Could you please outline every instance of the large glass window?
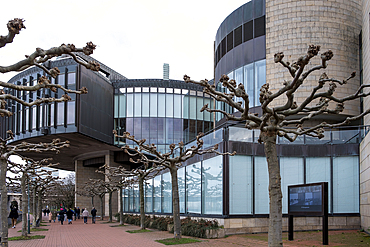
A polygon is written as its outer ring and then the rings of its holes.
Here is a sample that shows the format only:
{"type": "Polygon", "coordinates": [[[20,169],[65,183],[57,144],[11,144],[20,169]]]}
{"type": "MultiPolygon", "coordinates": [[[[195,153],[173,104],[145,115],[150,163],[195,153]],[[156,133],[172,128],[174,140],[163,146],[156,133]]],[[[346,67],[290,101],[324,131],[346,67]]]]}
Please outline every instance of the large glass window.
{"type": "Polygon", "coordinates": [[[181,105],[182,97],[183,96],[175,94],[174,97],[173,108],[174,106],[174,112],[173,114],[174,118],[181,118],[182,108],[182,103],[181,105]]]}
{"type": "Polygon", "coordinates": [[[133,212],[140,212],[140,202],[139,189],[137,184],[135,187],[134,185],[134,208],[133,212]]]}
{"type": "Polygon", "coordinates": [[[154,189],[153,198],[154,204],[153,208],[153,212],[161,212],[161,175],[157,176],[153,179],[153,191],[154,189]]]}
{"type": "Polygon", "coordinates": [[[139,93],[135,93],[134,96],[135,103],[134,108],[134,117],[141,117],[141,94],[139,93]]]}
{"type": "Polygon", "coordinates": [[[260,105],[259,98],[260,89],[266,82],[266,61],[264,60],[259,61],[255,62],[255,85],[256,83],[255,92],[255,105],[260,105]]]}
{"type": "MultiPolygon", "coordinates": [[[[306,159],[306,183],[328,182],[329,187],[328,190],[328,197],[331,198],[331,182],[330,176],[331,178],[330,169],[330,157],[309,157],[307,158],[306,159]]],[[[331,201],[329,198],[329,213],[331,213],[331,201]]]]}
{"type": "Polygon", "coordinates": [[[197,111],[201,110],[197,108],[196,99],[196,97],[194,96],[190,96],[189,98],[190,102],[189,106],[190,110],[190,119],[191,119],[195,120],[197,116],[197,111]]]}
{"type": "Polygon", "coordinates": [[[67,107],[68,111],[67,112],[67,124],[74,124],[75,122],[75,101],[71,101],[67,102],[68,106],[67,107]]]}
{"type": "Polygon", "coordinates": [[[281,157],[280,160],[280,164],[281,184],[281,188],[283,197],[282,204],[282,212],[284,213],[288,213],[288,206],[287,202],[288,194],[288,185],[304,184],[304,179],[303,175],[304,173],[303,158],[293,157],[281,157]]]}
{"type": "Polygon", "coordinates": [[[63,125],[64,123],[64,102],[59,102],[57,106],[58,106],[57,113],[58,114],[57,117],[57,125],[63,125]]]}
{"type": "Polygon", "coordinates": [[[150,96],[150,117],[157,117],[157,108],[158,104],[157,99],[157,94],[153,93],[151,93],[150,96]]]}
{"type": "Polygon", "coordinates": [[[188,119],[189,117],[189,96],[183,96],[183,103],[182,101],[183,109],[183,117],[184,119],[188,119]]]}
{"type": "Polygon", "coordinates": [[[162,213],[171,213],[172,211],[172,195],[171,180],[171,176],[169,172],[168,173],[164,173],[162,176],[162,213]]]}
{"type": "Polygon", "coordinates": [[[203,161],[202,178],[202,187],[203,193],[202,197],[203,205],[203,214],[222,214],[222,205],[223,199],[222,201],[223,189],[222,184],[223,176],[222,174],[223,170],[222,168],[223,164],[221,155],[203,161]]]}
{"type": "Polygon", "coordinates": [[[359,163],[358,156],[349,156],[347,157],[334,157],[333,160],[333,213],[359,213],[359,163]]]}
{"type": "Polygon", "coordinates": [[[133,94],[127,94],[127,117],[133,117],[134,115],[134,107],[133,94]]]}
{"type": "Polygon", "coordinates": [[[142,96],[142,117],[149,117],[149,111],[150,107],[149,102],[149,94],[147,93],[143,93],[142,96]]]}
{"type": "Polygon", "coordinates": [[[165,107],[166,111],[166,117],[170,117],[171,118],[173,117],[174,105],[173,98],[173,94],[166,94],[166,103],[165,107]]]}
{"type": "Polygon", "coordinates": [[[268,191],[269,180],[268,167],[267,162],[265,157],[261,157],[257,156],[255,158],[255,210],[255,214],[268,214],[269,212],[269,189],[268,191]]]}
{"type": "Polygon", "coordinates": [[[187,201],[186,199],[187,205],[187,213],[196,213],[200,214],[201,212],[201,164],[202,163],[198,162],[197,163],[190,165],[186,167],[186,175],[187,201]]]}
{"type": "Polygon", "coordinates": [[[153,188],[153,179],[150,179],[145,181],[145,212],[150,213],[152,212],[152,208],[153,188]]]}
{"type": "Polygon", "coordinates": [[[253,189],[252,178],[252,156],[235,155],[237,156],[230,156],[229,159],[230,163],[229,170],[229,206],[230,214],[252,214],[252,193],[253,189]]]}
{"type": "Polygon", "coordinates": [[[180,213],[184,213],[186,212],[185,209],[185,167],[181,167],[183,168],[178,169],[178,174],[177,172],[178,178],[178,185],[179,199],[179,203],[180,213]]]}
{"type": "Polygon", "coordinates": [[[249,107],[253,107],[254,105],[254,78],[253,67],[253,63],[244,66],[244,85],[247,95],[248,93],[249,99],[249,107]]]}
{"type": "Polygon", "coordinates": [[[166,94],[158,94],[158,117],[165,117],[165,110],[167,108],[163,106],[166,106],[165,95],[166,94]]]}

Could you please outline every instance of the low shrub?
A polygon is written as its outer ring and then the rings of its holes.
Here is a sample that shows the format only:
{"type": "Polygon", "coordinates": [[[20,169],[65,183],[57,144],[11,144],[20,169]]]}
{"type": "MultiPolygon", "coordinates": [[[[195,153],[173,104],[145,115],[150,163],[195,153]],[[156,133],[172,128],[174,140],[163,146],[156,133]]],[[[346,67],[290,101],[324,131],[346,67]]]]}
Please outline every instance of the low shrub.
{"type": "MultiPolygon", "coordinates": [[[[206,220],[202,219],[198,220],[193,220],[189,217],[181,220],[181,234],[183,235],[204,238],[206,237],[206,231],[209,229],[219,229],[218,221],[214,220],[206,220]]],[[[145,227],[148,228],[157,229],[163,231],[167,231],[169,224],[173,224],[173,217],[160,217],[152,216],[154,217],[146,216],[145,219],[145,227]]],[[[140,215],[135,215],[123,214],[123,222],[140,226],[140,215]]]]}
{"type": "Polygon", "coordinates": [[[206,236],[206,230],[211,229],[217,229],[219,228],[218,223],[216,220],[212,220],[212,221],[201,219],[197,221],[198,220],[193,220],[189,217],[186,218],[182,220],[181,221],[181,232],[183,235],[197,237],[201,238],[205,238],[206,236]]]}

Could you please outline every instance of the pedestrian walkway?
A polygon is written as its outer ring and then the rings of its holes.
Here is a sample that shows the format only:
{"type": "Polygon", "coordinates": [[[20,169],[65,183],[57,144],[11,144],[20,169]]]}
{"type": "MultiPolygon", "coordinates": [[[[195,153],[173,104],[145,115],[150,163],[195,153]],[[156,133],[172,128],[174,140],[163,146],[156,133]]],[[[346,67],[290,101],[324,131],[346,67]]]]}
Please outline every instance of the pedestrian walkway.
{"type": "MultiPolygon", "coordinates": [[[[141,229],[138,226],[128,225],[121,227],[111,227],[119,224],[117,223],[103,223],[104,221],[97,220],[96,224],[92,224],[90,217],[88,224],[84,224],[82,219],[78,219],[71,224],[64,222],[64,226],[56,222],[49,223],[47,217],[43,217],[44,224],[48,226],[39,227],[49,229],[48,231],[31,232],[31,235],[46,235],[45,239],[40,239],[21,241],[9,241],[9,247],[86,247],[113,247],[117,246],[134,247],[164,247],[165,245],[154,241],[161,239],[172,238],[173,234],[163,231],[154,230],[150,232],[130,234],[125,231],[141,229]]],[[[234,235],[226,238],[218,239],[198,239],[203,241],[202,242],[191,244],[179,245],[183,247],[228,247],[263,247],[268,246],[266,242],[245,237],[245,235],[234,235]]],[[[9,237],[17,236],[21,236],[21,223],[18,223],[15,229],[9,228],[9,237]]],[[[283,243],[287,247],[292,247],[303,246],[298,243],[283,243]]]]}

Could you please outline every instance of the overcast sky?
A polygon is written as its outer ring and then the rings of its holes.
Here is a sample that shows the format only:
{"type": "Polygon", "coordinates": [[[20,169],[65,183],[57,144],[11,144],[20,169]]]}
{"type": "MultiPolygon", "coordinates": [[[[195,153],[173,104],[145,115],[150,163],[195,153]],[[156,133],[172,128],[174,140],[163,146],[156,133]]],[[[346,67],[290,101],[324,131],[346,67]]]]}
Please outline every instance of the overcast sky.
{"type": "MultiPolygon", "coordinates": [[[[89,1],[69,0],[61,1],[22,0],[2,2],[2,13],[0,17],[0,35],[7,35],[6,25],[9,20],[15,18],[24,18],[26,29],[17,35],[13,43],[8,45],[0,50],[1,66],[5,66],[23,59],[25,54],[31,54],[38,47],[45,49],[65,43],[72,43],[79,47],[83,47],[87,41],[92,41],[97,45],[97,49],[94,53],[93,57],[130,79],[153,78],[162,78],[163,63],[170,63],[170,79],[182,79],[183,75],[187,74],[196,80],[213,78],[213,44],[218,27],[229,14],[249,0],[191,0],[184,1],[170,0],[121,0],[89,1]]],[[[6,82],[14,75],[4,74],[1,80],[6,82]]]]}

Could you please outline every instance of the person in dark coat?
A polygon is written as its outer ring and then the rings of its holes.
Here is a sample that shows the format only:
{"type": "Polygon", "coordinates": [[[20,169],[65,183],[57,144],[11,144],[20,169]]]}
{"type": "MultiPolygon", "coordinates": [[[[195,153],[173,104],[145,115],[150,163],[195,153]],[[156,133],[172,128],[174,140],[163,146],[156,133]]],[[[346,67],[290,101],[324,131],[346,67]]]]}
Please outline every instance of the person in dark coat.
{"type": "Polygon", "coordinates": [[[95,224],[96,215],[97,211],[94,206],[91,211],[92,219],[92,224],[95,224]]]}
{"type": "Polygon", "coordinates": [[[59,216],[61,224],[62,225],[63,225],[64,217],[65,212],[63,208],[61,208],[59,212],[59,216]]]}
{"type": "Polygon", "coordinates": [[[79,220],[80,218],[80,214],[81,212],[79,207],[78,206],[75,212],[76,212],[76,216],[79,220]]]}
{"type": "Polygon", "coordinates": [[[13,200],[11,203],[10,208],[10,213],[8,217],[9,218],[11,218],[12,222],[12,228],[15,228],[16,227],[17,219],[19,215],[18,214],[18,205],[17,201],[13,200]]]}
{"type": "Polygon", "coordinates": [[[68,223],[68,224],[72,224],[72,223],[74,212],[70,207],[66,214],[67,215],[68,223]]]}

